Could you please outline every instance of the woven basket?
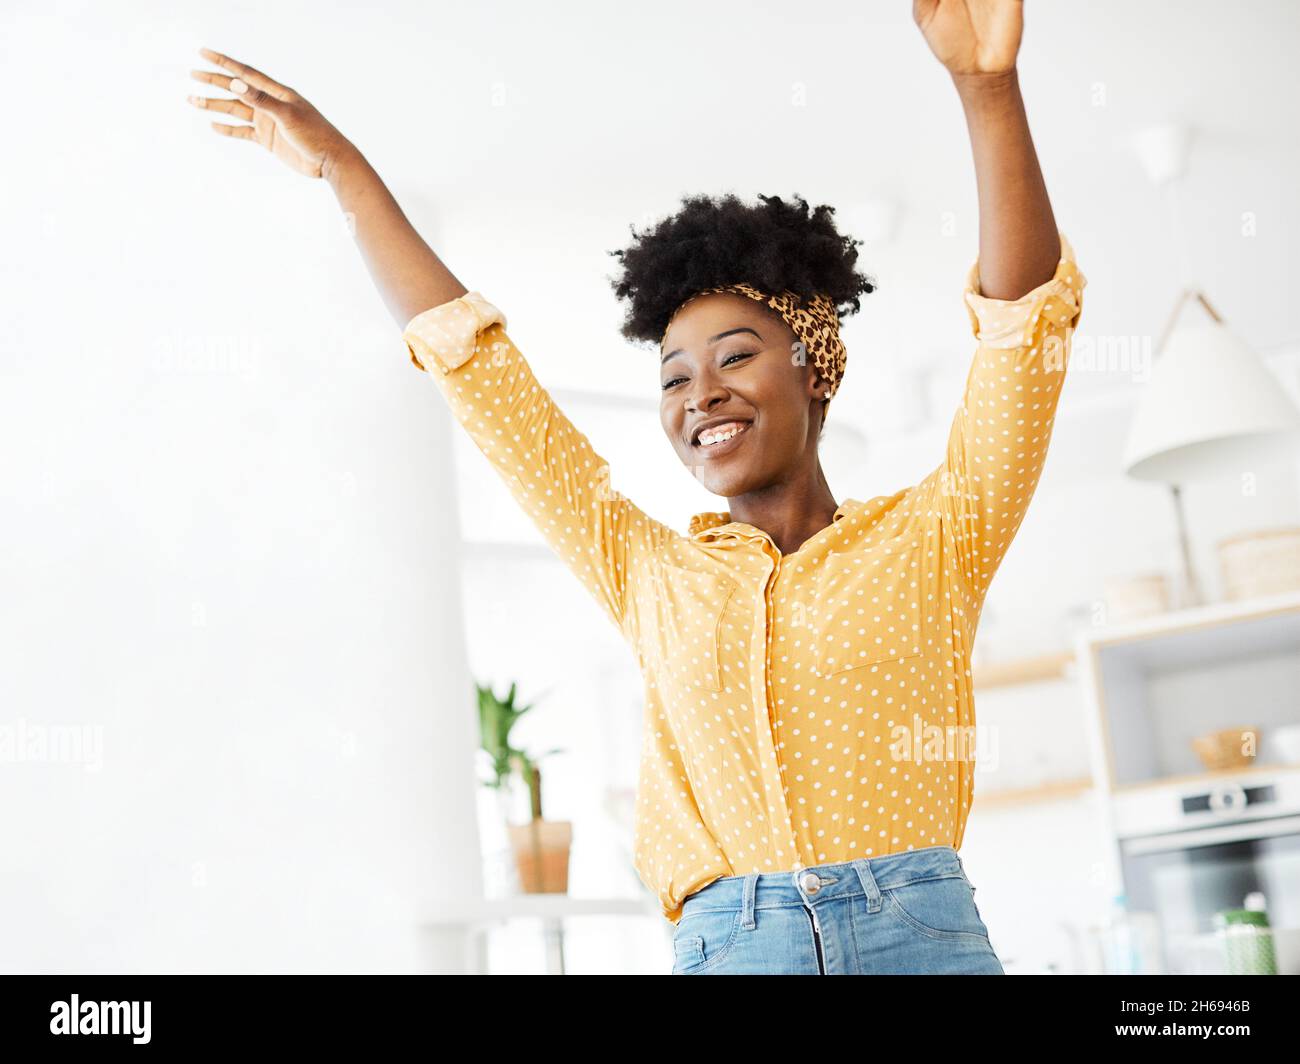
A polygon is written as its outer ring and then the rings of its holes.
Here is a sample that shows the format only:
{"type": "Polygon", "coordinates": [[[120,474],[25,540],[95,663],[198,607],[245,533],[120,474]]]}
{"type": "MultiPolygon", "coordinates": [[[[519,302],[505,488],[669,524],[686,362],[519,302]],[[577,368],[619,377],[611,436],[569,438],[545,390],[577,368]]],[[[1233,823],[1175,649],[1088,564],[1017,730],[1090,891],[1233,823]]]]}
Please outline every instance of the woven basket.
{"type": "Polygon", "coordinates": [[[1248,732],[1252,737],[1252,747],[1258,750],[1260,731],[1251,725],[1222,730],[1195,737],[1191,741],[1192,747],[1206,770],[1213,771],[1244,768],[1256,764],[1255,755],[1243,752],[1248,732]]]}
{"type": "Polygon", "coordinates": [[[1252,532],[1226,538],[1217,544],[1223,582],[1224,597],[1230,601],[1300,591],[1300,527],[1286,527],[1252,532]]]}
{"type": "Polygon", "coordinates": [[[1135,575],[1111,578],[1105,581],[1104,594],[1108,618],[1111,622],[1165,613],[1170,607],[1170,592],[1168,579],[1164,573],[1147,573],[1135,575]]]}

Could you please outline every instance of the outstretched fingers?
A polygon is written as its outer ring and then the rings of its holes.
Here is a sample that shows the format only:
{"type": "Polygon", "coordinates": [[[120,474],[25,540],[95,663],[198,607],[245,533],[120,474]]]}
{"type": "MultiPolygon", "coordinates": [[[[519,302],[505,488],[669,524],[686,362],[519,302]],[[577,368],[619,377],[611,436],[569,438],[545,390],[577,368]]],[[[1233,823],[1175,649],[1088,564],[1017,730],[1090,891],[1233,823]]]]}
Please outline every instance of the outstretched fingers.
{"type": "Polygon", "coordinates": [[[206,110],[223,112],[236,118],[251,122],[254,116],[254,109],[239,100],[210,98],[190,95],[186,99],[197,108],[206,110]]]}
{"type": "MultiPolygon", "coordinates": [[[[211,62],[241,79],[253,88],[258,89],[277,100],[288,101],[294,97],[293,90],[283,85],[254,68],[208,48],[200,48],[200,53],[211,62]]],[[[204,79],[221,86],[229,92],[231,78],[209,73],[204,79]]],[[[208,72],[193,71],[195,75],[208,72]]]]}
{"type": "Polygon", "coordinates": [[[209,124],[214,131],[226,136],[238,139],[255,139],[255,128],[250,125],[233,125],[214,121],[209,124]]]}

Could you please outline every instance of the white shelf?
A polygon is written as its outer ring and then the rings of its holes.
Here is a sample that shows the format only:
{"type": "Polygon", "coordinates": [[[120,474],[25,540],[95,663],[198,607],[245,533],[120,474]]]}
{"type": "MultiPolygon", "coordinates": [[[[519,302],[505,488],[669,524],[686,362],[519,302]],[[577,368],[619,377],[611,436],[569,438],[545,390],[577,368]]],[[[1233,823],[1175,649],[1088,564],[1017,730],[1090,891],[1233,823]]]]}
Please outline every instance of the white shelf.
{"type": "Polygon", "coordinates": [[[438,903],[438,913],[417,923],[417,928],[428,945],[431,969],[444,974],[489,974],[488,940],[493,926],[517,919],[541,919],[547,954],[547,973],[563,974],[565,970],[564,953],[565,920],[572,917],[605,916],[647,918],[657,920],[663,933],[669,928],[656,901],[648,894],[641,898],[576,898],[561,894],[522,894],[514,896],[495,898],[467,898],[438,903]],[[460,958],[449,966],[445,959],[449,954],[460,958]]]}
{"type": "Polygon", "coordinates": [[[1218,603],[1129,621],[1080,633],[1077,650],[1084,696],[1089,705],[1090,737],[1094,775],[1111,799],[1117,837],[1152,830],[1168,830],[1170,823],[1191,826],[1199,817],[1181,812],[1185,797],[1231,786],[1235,777],[1262,776],[1290,782],[1297,766],[1281,764],[1269,738],[1276,729],[1300,722],[1295,692],[1300,686],[1300,594],[1293,592],[1238,602],[1218,603]],[[1219,730],[1259,728],[1263,740],[1256,762],[1227,773],[1206,773],[1192,747],[1196,738],[1219,730]]]}
{"type": "MultiPolygon", "coordinates": [[[[1218,646],[1225,637],[1224,632],[1238,622],[1300,616],[1300,593],[1290,592],[1282,594],[1240,601],[1215,603],[1156,615],[1118,622],[1080,633],[1078,650],[1081,654],[1093,648],[1110,647],[1118,644],[1147,642],[1166,635],[1192,634],[1200,631],[1217,630],[1202,646],[1218,646]]],[[[1283,633],[1293,630],[1283,626],[1276,630],[1283,633]]],[[[1193,641],[1184,645],[1196,647],[1197,643],[1193,641]]],[[[1230,632],[1225,638],[1232,639],[1230,632]]]]}
{"type": "Polygon", "coordinates": [[[438,913],[421,923],[427,926],[466,925],[497,922],[521,918],[563,919],[569,917],[612,915],[620,916],[663,917],[658,907],[648,899],[624,898],[577,898],[559,894],[525,894],[502,898],[473,898],[440,904],[438,913]]]}

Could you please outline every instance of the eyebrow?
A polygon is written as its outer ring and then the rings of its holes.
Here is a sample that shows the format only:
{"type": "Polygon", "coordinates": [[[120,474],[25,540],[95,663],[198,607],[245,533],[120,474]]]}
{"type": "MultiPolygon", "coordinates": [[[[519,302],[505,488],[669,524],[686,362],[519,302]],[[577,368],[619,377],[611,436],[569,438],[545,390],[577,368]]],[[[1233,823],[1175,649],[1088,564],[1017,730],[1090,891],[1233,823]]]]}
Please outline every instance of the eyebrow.
{"type": "MultiPolygon", "coordinates": [[[[753,334],[756,338],[762,341],[762,336],[752,328],[748,327],[736,327],[722,332],[708,339],[707,344],[711,345],[730,335],[746,332],[753,334]]],[[[684,353],[684,348],[679,348],[665,355],[661,359],[661,366],[669,359],[684,353]]]]}

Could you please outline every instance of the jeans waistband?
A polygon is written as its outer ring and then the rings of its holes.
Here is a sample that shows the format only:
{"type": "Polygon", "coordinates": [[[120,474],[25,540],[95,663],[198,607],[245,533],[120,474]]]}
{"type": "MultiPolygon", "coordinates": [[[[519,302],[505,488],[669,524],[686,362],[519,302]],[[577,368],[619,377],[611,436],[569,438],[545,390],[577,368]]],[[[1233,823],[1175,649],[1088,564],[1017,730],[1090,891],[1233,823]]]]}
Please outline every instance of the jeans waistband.
{"type": "Polygon", "coordinates": [[[882,891],[928,880],[955,877],[968,880],[958,852],[951,845],[937,845],[844,862],[808,866],[800,870],[721,877],[684,898],[681,918],[700,912],[743,910],[745,927],[752,923],[754,909],[802,905],[815,906],[832,899],[865,894],[869,911],[879,911],[882,891]]]}

